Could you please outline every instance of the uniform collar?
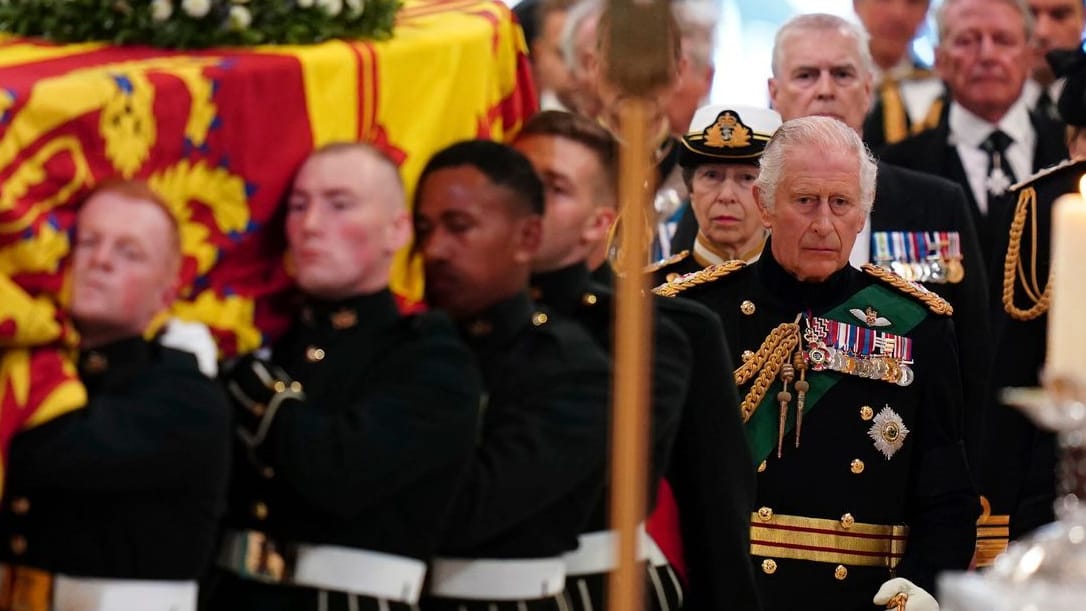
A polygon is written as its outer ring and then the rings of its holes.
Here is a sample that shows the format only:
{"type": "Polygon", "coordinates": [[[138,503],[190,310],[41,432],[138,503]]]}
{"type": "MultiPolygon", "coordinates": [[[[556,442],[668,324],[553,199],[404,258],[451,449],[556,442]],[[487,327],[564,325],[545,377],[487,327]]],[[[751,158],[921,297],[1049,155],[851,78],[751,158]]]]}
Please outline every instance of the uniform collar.
{"type": "Polygon", "coordinates": [[[97,387],[109,374],[131,369],[151,360],[153,352],[154,345],[139,336],[133,336],[96,347],[82,350],[79,355],[78,363],[80,379],[90,388],[97,387]]]}
{"type": "MultiPolygon", "coordinates": [[[[479,314],[458,323],[462,335],[472,348],[478,351],[507,345],[526,324],[530,324],[533,318],[537,319],[542,314],[537,312],[526,291],[522,291],[507,299],[493,305],[479,314]]],[[[546,321],[545,317],[541,320],[546,321]]]]}
{"type": "Polygon", "coordinates": [[[582,262],[559,269],[535,274],[531,278],[531,296],[533,300],[557,312],[564,314],[569,314],[575,311],[583,302],[586,296],[593,293],[590,289],[591,278],[588,269],[582,262]]]}
{"type": "Polygon", "coordinates": [[[380,328],[398,319],[400,314],[394,298],[387,288],[374,293],[356,296],[337,301],[308,300],[303,307],[300,316],[302,324],[306,327],[316,329],[329,329],[335,331],[344,331],[355,327],[361,323],[368,328],[380,328]]]}
{"type": "Polygon", "coordinates": [[[822,282],[803,282],[797,279],[777,262],[771,250],[772,236],[767,241],[761,257],[753,264],[764,285],[781,302],[795,307],[797,312],[809,309],[818,312],[835,305],[848,295],[850,279],[855,270],[847,264],[822,282]]]}

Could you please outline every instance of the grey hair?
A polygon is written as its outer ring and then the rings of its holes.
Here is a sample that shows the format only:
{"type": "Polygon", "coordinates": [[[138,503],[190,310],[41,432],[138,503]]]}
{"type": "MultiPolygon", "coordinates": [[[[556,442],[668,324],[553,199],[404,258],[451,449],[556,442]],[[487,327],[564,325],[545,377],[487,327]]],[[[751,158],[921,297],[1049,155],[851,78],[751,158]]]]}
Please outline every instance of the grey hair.
{"type": "Polygon", "coordinates": [[[820,32],[835,30],[854,40],[856,51],[861,60],[859,68],[863,70],[866,76],[874,73],[874,63],[868,44],[869,36],[861,27],[838,16],[824,13],[810,13],[795,16],[784,23],[777,31],[775,36],[772,54],[772,73],[774,77],[779,77],[783,60],[783,43],[786,37],[796,33],[813,31],[820,32]]]}
{"type": "Polygon", "coordinates": [[[760,161],[760,172],[755,184],[761,195],[762,202],[768,210],[774,208],[776,192],[781,180],[785,156],[793,149],[801,146],[808,147],[810,154],[824,156],[829,152],[842,152],[855,154],[858,159],[858,173],[861,204],[865,213],[870,212],[874,202],[877,172],[877,162],[857,133],[844,123],[834,118],[818,116],[808,116],[787,121],[780,126],[767,144],[760,161]]]}
{"type": "Polygon", "coordinates": [[[719,20],[719,11],[711,0],[674,0],[671,4],[673,13],[681,36],[683,53],[689,62],[700,69],[714,65],[713,54],[716,42],[714,34],[719,20]]]}
{"type": "MultiPolygon", "coordinates": [[[[1027,41],[1032,39],[1035,26],[1033,15],[1026,0],[991,0],[994,2],[1002,3],[1010,6],[1020,13],[1023,20],[1025,37],[1027,41]]],[[[949,26],[947,22],[947,15],[951,7],[959,2],[959,0],[944,0],[937,9],[935,15],[938,37],[940,44],[945,41],[948,32],[949,26]]]]}
{"type": "Polygon", "coordinates": [[[567,13],[561,34],[561,47],[563,59],[568,70],[575,71],[579,69],[576,45],[576,35],[582,24],[589,19],[598,19],[603,11],[604,5],[602,0],[581,0],[572,6],[567,13]]]}

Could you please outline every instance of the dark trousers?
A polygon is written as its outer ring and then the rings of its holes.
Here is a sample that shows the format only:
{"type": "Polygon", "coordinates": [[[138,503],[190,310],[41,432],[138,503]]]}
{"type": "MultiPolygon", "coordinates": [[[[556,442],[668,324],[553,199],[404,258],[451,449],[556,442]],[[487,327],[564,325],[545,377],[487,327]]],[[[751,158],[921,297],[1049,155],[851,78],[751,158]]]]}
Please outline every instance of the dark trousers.
{"type": "Polygon", "coordinates": [[[414,611],[418,611],[418,606],[361,595],[296,586],[264,583],[242,578],[218,569],[203,589],[201,611],[414,611]]]}
{"type": "Polygon", "coordinates": [[[424,596],[419,604],[422,611],[574,611],[564,591],[555,596],[544,598],[519,601],[491,601],[430,597],[424,596]]]}
{"type": "MultiPolygon", "coordinates": [[[[682,607],[683,592],[680,582],[670,565],[655,566],[646,563],[646,583],[644,591],[644,608],[648,611],[676,611],[682,607]]],[[[574,611],[607,611],[607,598],[608,573],[566,577],[566,593],[574,611]]]]}

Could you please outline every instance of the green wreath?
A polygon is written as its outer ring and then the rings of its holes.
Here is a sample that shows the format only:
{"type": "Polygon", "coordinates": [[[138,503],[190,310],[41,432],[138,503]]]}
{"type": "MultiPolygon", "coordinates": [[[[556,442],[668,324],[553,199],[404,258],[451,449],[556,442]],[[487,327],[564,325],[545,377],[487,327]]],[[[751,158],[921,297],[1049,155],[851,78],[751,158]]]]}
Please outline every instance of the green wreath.
{"type": "Polygon", "coordinates": [[[178,49],[267,44],[310,44],[332,39],[386,39],[391,37],[400,0],[0,0],[0,31],[23,36],[35,36],[62,43],[97,41],[178,49]]]}

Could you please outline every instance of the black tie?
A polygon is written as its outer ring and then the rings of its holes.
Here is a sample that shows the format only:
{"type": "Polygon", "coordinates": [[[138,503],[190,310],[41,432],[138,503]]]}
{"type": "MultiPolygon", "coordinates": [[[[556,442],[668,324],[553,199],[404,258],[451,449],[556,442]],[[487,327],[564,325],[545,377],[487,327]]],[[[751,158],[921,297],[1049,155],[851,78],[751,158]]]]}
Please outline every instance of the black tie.
{"type": "Polygon", "coordinates": [[[1062,121],[1055,102],[1049,94],[1047,88],[1044,88],[1039,96],[1034,109],[1035,112],[1055,121],[1062,121]]]}
{"type": "Polygon", "coordinates": [[[1009,187],[1017,181],[1005,155],[1006,150],[1013,141],[1011,137],[1001,130],[997,129],[992,132],[985,141],[981,143],[980,148],[988,154],[989,160],[985,184],[987,195],[987,208],[985,213],[992,218],[1000,218],[992,214],[1003,199],[1009,187]]]}

